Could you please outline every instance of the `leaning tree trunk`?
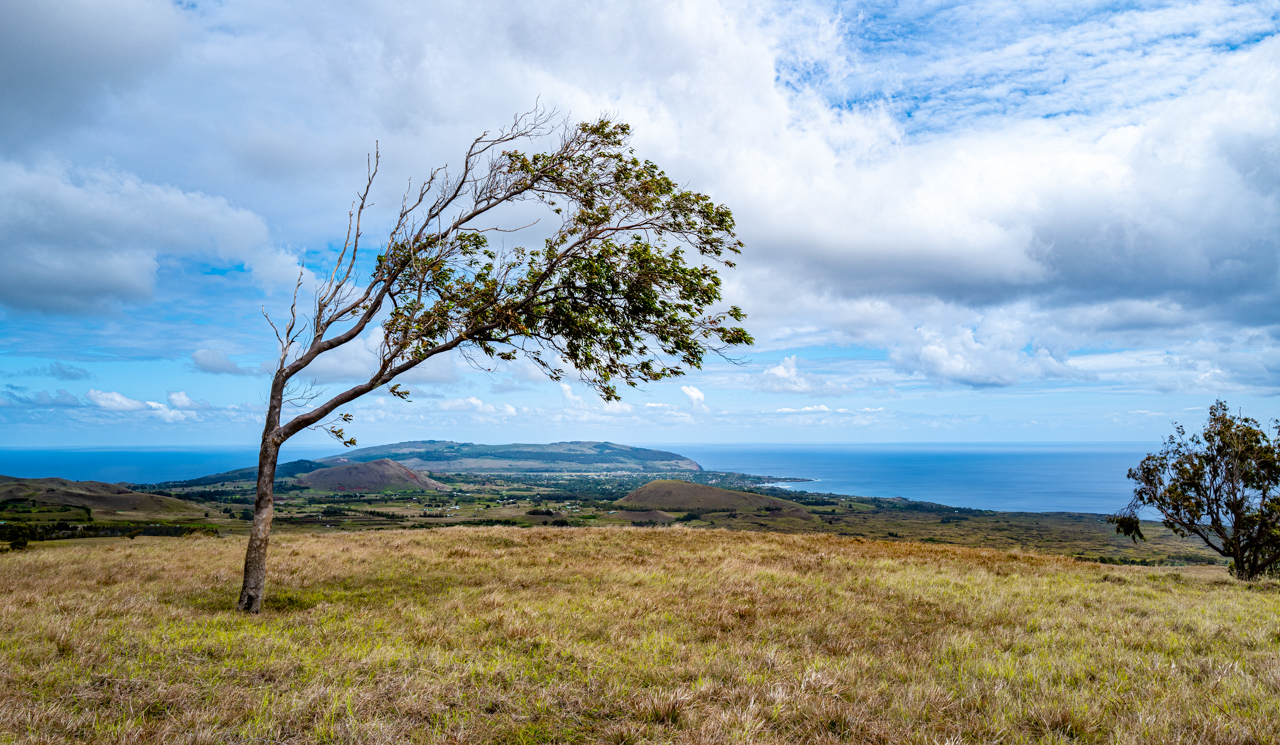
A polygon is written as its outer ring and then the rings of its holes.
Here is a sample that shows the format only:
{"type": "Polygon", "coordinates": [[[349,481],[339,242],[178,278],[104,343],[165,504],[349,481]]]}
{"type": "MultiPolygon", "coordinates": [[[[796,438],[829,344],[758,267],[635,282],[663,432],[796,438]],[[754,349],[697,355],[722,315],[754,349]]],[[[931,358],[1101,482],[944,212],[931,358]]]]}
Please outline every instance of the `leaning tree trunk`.
{"type": "Polygon", "coordinates": [[[237,607],[241,612],[260,613],[265,588],[267,551],[274,509],[273,504],[273,489],[279,451],[279,446],[272,437],[264,436],[260,450],[253,521],[245,559],[242,589],[237,607]]]}

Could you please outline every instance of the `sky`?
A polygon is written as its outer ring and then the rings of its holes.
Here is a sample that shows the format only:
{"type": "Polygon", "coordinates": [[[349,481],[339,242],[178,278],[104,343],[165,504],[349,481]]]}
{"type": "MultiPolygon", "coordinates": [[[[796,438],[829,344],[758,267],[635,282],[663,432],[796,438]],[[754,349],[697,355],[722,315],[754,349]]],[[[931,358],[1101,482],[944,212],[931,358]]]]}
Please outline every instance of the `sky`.
{"type": "MultiPolygon", "coordinates": [[[[408,378],[411,403],[373,394],[352,407],[348,430],[363,446],[418,438],[497,443],[588,439],[630,443],[1157,442],[1178,420],[1194,428],[1217,398],[1264,422],[1280,414],[1280,0],[1245,2],[718,2],[284,1],[50,0],[0,5],[0,447],[253,446],[260,432],[274,339],[261,313],[283,313],[295,278],[331,263],[375,142],[383,157],[369,234],[385,224],[406,183],[458,158],[472,138],[539,104],[575,121],[608,114],[632,125],[637,154],[733,210],[745,252],[725,277],[725,301],[742,306],[757,344],[674,380],[649,385],[607,405],[572,377],[556,384],[521,362],[481,371],[460,357],[436,358],[408,378]]],[[[377,342],[363,339],[310,371],[317,384],[335,392],[369,370],[377,342]]],[[[326,445],[326,434],[306,431],[297,443],[326,445]]]]}

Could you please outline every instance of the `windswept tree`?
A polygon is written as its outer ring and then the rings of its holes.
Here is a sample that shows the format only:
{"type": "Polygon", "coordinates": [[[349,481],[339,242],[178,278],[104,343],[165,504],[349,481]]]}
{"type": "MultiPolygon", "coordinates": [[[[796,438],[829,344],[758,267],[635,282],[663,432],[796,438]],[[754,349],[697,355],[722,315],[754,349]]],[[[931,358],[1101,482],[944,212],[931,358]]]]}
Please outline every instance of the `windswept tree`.
{"type": "Polygon", "coordinates": [[[683,189],[652,163],[636,158],[629,146],[629,126],[606,119],[555,127],[546,111],[517,116],[510,128],[474,139],[456,171],[437,169],[407,194],[387,238],[370,263],[361,253],[361,226],[377,169],[376,157],[350,215],[347,241],[307,313],[299,314],[296,295],[288,320],[274,325],[280,351],[269,394],[260,450],[255,506],[238,609],[258,613],[263,600],[277,458],[282,444],[303,429],[322,427],[349,446],[355,444],[338,425],[352,418],[340,408],[381,387],[403,400],[409,394],[394,380],[431,358],[457,349],[478,359],[529,360],[554,381],[573,373],[607,401],[619,399],[618,383],[633,386],[676,376],[734,345],[751,344],[739,307],[712,312],[721,297],[720,267],[733,267],[732,256],[741,252],[731,212],[704,195],[683,189]],[[317,396],[298,385],[315,360],[367,334],[379,336],[377,367],[363,382],[330,396],[317,396]],[[546,238],[533,247],[498,248],[485,236],[522,227],[504,222],[501,207],[525,202],[551,219],[546,238]],[[530,155],[515,149],[516,144],[559,134],[556,148],[530,155]]]}
{"type": "Polygon", "coordinates": [[[1280,568],[1280,550],[1280,460],[1277,456],[1277,445],[1253,418],[1231,415],[1226,404],[1220,400],[1212,406],[1202,434],[1188,437],[1180,424],[1159,453],[1147,455],[1138,467],[1128,471],[1128,478],[1136,482],[1133,499],[1127,508],[1107,519],[1116,525],[1117,532],[1135,539],[1143,538],[1139,516],[1142,508],[1155,508],[1162,516],[1164,525],[1180,536],[1197,536],[1218,554],[1231,559],[1231,571],[1238,579],[1251,580],[1280,568]]]}

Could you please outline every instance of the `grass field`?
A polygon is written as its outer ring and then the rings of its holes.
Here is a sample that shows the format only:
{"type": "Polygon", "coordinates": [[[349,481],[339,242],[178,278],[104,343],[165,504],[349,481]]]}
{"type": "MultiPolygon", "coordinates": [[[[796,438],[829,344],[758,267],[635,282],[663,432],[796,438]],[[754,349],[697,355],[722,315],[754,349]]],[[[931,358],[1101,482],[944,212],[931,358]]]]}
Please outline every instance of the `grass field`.
{"type": "MultiPolygon", "coordinates": [[[[758,484],[760,477],[731,473],[697,472],[674,479],[653,479],[653,474],[612,474],[605,476],[574,474],[435,474],[446,482],[447,493],[426,488],[403,491],[340,492],[306,489],[286,478],[276,496],[275,533],[434,528],[450,525],[510,525],[631,526],[680,521],[693,528],[796,533],[828,533],[840,536],[1058,554],[1102,562],[1172,565],[1226,563],[1196,538],[1180,538],[1156,522],[1143,525],[1148,541],[1135,542],[1117,534],[1104,515],[1080,513],[1020,513],[973,510],[923,502],[792,491],[758,484]],[[656,508],[667,515],[646,514],[656,508]]],[[[155,495],[130,493],[117,485],[47,479],[41,484],[0,483],[6,490],[23,492],[0,501],[0,543],[14,525],[26,528],[32,541],[95,535],[124,535],[140,530],[151,535],[182,528],[244,534],[249,529],[254,485],[248,482],[206,483],[209,477],[194,485],[155,495]],[[69,505],[91,506],[93,522],[69,505]]]]}
{"type": "Polygon", "coordinates": [[[1267,743],[1280,741],[1280,585],[1236,583],[1220,567],[1166,568],[1113,567],[1022,553],[811,534],[760,533],[674,528],[470,528],[280,536],[273,540],[266,611],[255,618],[232,613],[244,543],[240,538],[103,539],[57,543],[0,555],[0,742],[189,743],[875,742],[880,743],[1267,743]]]}

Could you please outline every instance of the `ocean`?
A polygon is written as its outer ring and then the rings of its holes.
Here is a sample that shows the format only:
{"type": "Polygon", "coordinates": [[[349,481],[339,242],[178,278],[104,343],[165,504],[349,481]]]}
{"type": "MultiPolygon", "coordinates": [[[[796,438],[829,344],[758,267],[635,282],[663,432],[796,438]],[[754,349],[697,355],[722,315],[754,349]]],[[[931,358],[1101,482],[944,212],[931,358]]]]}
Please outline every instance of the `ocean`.
{"type": "Polygon", "coordinates": [[[961,507],[1006,511],[1111,513],[1127,505],[1132,495],[1132,483],[1127,480],[1127,469],[1136,466],[1149,450],[1140,444],[1090,444],[946,444],[842,445],[685,445],[665,447],[694,459],[707,470],[732,471],[768,476],[809,478],[809,482],[777,484],[785,488],[871,497],[900,497],[961,507]]]}
{"type": "MultiPolygon", "coordinates": [[[[106,448],[22,449],[0,448],[0,474],[23,478],[59,477],[74,480],[91,480],[108,482],[149,483],[188,479],[256,465],[258,449],[229,447],[196,449],[163,448],[111,449],[106,448]]],[[[335,448],[284,447],[279,462],[308,458],[317,458],[335,454],[335,448]]]]}
{"type": "MultiPolygon", "coordinates": [[[[1143,446],[1131,444],[1052,444],[900,445],[650,445],[691,457],[708,470],[734,471],[767,476],[805,478],[813,481],[779,484],[786,488],[860,496],[897,497],[979,509],[1040,512],[1063,511],[1110,513],[1128,504],[1132,491],[1125,474],[1147,453],[1143,446]]],[[[0,474],[26,478],[54,476],[76,480],[141,483],[188,479],[256,464],[256,450],[245,448],[165,449],[0,449],[0,474]]],[[[337,453],[333,447],[297,447],[284,449],[280,462],[302,458],[318,458],[337,453]]]]}

